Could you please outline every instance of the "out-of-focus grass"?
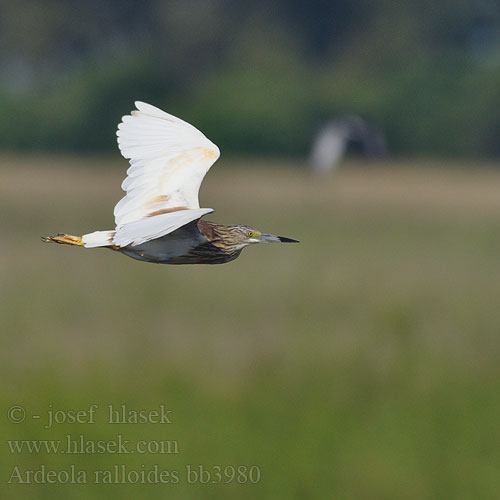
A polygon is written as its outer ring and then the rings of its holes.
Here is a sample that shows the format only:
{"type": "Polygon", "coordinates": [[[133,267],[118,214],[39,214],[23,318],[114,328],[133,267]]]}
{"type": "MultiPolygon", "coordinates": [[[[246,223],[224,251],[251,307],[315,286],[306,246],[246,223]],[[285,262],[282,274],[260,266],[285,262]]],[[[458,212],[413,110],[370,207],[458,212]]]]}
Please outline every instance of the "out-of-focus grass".
{"type": "Polygon", "coordinates": [[[180,454],[82,454],[12,453],[4,443],[3,498],[42,499],[116,498],[303,499],[496,499],[500,490],[499,374],[500,322],[500,174],[491,170],[436,169],[406,164],[364,169],[348,166],[329,179],[316,181],[297,168],[267,162],[232,165],[224,161],[208,175],[201,194],[202,205],[217,209],[210,219],[224,223],[246,223],[262,230],[301,239],[301,245],[263,245],[246,249],[237,261],[221,266],[162,266],[143,264],[105,250],[89,250],[42,244],[38,236],[62,231],[78,234],[112,227],[112,207],[119,197],[124,164],[99,159],[3,158],[0,208],[2,213],[1,278],[1,379],[3,411],[0,428],[3,439],[63,439],[69,434],[91,440],[111,440],[118,434],[129,440],[178,440],[180,454]],[[258,484],[187,484],[185,465],[259,465],[263,476],[258,484]],[[162,469],[179,471],[179,484],[93,484],[93,471],[110,468],[117,463],[138,471],[157,465],[162,469]],[[67,471],[72,464],[87,471],[87,484],[7,484],[15,464],[23,471],[41,467],[67,471]],[[125,404],[130,409],[156,409],[161,403],[173,410],[173,425],[108,425],[106,407],[125,404]],[[94,424],[67,424],[44,429],[48,409],[87,409],[91,403],[99,405],[94,424]],[[17,403],[29,412],[25,423],[9,423],[6,410],[17,403]]]}

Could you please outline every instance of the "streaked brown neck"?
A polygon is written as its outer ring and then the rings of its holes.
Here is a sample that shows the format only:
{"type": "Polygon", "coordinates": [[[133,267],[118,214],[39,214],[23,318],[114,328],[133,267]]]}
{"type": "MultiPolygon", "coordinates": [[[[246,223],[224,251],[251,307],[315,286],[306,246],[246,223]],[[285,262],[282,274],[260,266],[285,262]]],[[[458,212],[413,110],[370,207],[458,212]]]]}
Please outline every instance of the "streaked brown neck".
{"type": "Polygon", "coordinates": [[[232,242],[233,239],[231,233],[233,226],[223,225],[200,219],[198,222],[198,227],[203,236],[213,245],[225,253],[230,254],[238,253],[242,250],[232,242]]]}

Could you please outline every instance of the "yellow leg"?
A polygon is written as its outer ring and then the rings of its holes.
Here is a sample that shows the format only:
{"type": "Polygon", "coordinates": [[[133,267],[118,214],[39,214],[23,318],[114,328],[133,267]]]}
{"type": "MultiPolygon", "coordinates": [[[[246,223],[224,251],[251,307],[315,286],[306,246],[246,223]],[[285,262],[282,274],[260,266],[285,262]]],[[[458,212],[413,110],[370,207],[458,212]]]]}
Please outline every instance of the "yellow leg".
{"type": "Polygon", "coordinates": [[[59,235],[53,236],[42,237],[43,242],[52,242],[62,244],[74,245],[79,246],[85,246],[80,236],[69,235],[62,233],[57,234],[59,235]]]}

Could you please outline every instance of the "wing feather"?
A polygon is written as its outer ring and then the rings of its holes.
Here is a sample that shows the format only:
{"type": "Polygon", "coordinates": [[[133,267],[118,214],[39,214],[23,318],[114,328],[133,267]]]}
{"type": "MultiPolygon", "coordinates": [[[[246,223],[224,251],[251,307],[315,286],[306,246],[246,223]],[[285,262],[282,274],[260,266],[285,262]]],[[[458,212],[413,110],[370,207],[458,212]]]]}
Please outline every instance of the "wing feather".
{"type": "Polygon", "coordinates": [[[182,210],[174,212],[156,215],[146,219],[138,220],[126,224],[119,229],[114,237],[113,243],[121,247],[129,246],[136,246],[151,240],[159,238],[166,235],[195,220],[209,213],[213,212],[213,209],[191,209],[189,210],[182,210]]]}
{"type": "Polygon", "coordinates": [[[208,213],[212,209],[200,209],[198,199],[199,188],[206,173],[220,155],[219,149],[197,129],[188,123],[153,106],[142,102],[135,102],[136,108],[131,114],[123,117],[117,131],[118,143],[121,154],[131,162],[121,188],[127,193],[117,204],[114,210],[116,229],[115,244],[124,246],[126,241],[135,244],[159,237],[169,233],[187,223],[208,213]],[[165,224],[166,232],[159,228],[158,224],[165,224]]]}

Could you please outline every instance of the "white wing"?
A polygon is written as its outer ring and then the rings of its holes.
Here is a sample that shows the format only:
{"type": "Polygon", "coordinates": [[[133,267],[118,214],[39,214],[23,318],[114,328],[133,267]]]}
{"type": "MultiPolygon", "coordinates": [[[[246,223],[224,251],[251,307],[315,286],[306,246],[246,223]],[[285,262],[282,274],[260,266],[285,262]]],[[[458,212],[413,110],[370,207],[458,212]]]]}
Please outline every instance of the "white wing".
{"type": "Polygon", "coordinates": [[[182,210],[170,213],[157,215],[149,218],[137,220],[126,224],[116,231],[113,242],[116,245],[123,247],[129,245],[136,246],[151,240],[159,238],[170,233],[194,220],[198,219],[204,215],[213,212],[213,209],[194,209],[182,210]]]}
{"type": "Polygon", "coordinates": [[[130,161],[127,177],[121,185],[126,194],[116,205],[114,211],[116,227],[115,245],[124,246],[131,243],[135,245],[163,236],[196,219],[212,211],[212,209],[200,209],[198,199],[199,188],[206,173],[220,155],[219,149],[197,129],[188,123],[146,103],[136,102],[137,111],[123,117],[117,131],[118,143],[122,155],[130,161]]]}

